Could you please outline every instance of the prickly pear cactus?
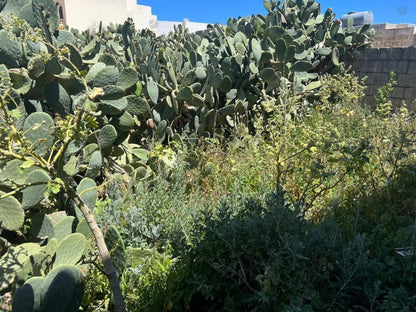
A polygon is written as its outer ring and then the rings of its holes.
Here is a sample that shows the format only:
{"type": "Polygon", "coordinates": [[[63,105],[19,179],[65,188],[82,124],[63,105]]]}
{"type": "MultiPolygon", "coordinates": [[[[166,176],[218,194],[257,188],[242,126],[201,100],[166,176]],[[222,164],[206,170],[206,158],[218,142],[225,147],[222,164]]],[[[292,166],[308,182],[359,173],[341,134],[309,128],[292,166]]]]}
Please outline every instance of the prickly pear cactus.
{"type": "Polygon", "coordinates": [[[36,253],[41,251],[39,244],[33,243],[25,243],[17,246],[13,246],[8,248],[6,253],[0,258],[0,292],[1,292],[9,288],[13,283],[16,277],[17,271],[22,268],[24,264],[30,257],[36,253]]]}
{"type": "Polygon", "coordinates": [[[41,155],[49,152],[54,142],[53,132],[54,126],[54,122],[52,118],[47,114],[43,112],[36,112],[29,115],[25,120],[23,129],[26,138],[36,153],[41,155]]]}
{"type": "Polygon", "coordinates": [[[85,287],[84,274],[81,269],[73,265],[60,265],[52,270],[45,278],[39,277],[34,277],[26,281],[26,283],[17,289],[13,297],[12,306],[12,312],[18,312],[47,311],[78,312],[81,303],[85,287]]]}
{"type": "Polygon", "coordinates": [[[33,207],[39,204],[45,197],[44,193],[46,192],[47,184],[51,179],[45,171],[41,169],[38,169],[31,172],[27,177],[25,181],[26,185],[27,184],[31,186],[26,187],[23,191],[22,205],[25,209],[33,207]],[[36,185],[30,185],[34,183],[36,185]]]}
{"type": "Polygon", "coordinates": [[[84,235],[77,233],[72,233],[64,238],[59,244],[56,251],[56,258],[54,264],[54,268],[62,264],[76,264],[82,257],[85,249],[87,245],[87,241],[84,235]]]}
{"type": "Polygon", "coordinates": [[[0,223],[1,228],[12,231],[15,231],[22,227],[24,222],[24,217],[25,213],[21,206],[20,202],[14,197],[10,196],[3,198],[1,198],[5,193],[0,191],[0,223]]]}
{"type": "Polygon", "coordinates": [[[108,248],[110,252],[113,262],[113,264],[119,276],[123,273],[126,263],[126,252],[124,242],[119,233],[116,227],[110,226],[105,233],[105,241],[108,248]]]}

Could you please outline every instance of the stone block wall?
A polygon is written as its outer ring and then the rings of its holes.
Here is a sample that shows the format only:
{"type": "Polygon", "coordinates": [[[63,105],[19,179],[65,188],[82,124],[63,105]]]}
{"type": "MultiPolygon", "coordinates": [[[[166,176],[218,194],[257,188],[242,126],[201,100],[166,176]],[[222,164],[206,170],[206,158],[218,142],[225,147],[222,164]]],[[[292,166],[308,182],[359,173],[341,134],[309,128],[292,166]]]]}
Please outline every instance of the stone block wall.
{"type": "Polygon", "coordinates": [[[393,24],[385,23],[383,24],[376,24],[371,26],[376,30],[373,44],[373,48],[384,48],[401,47],[405,47],[416,46],[416,25],[410,24],[393,24]]]}
{"type": "Polygon", "coordinates": [[[378,88],[386,84],[389,80],[391,70],[396,74],[395,78],[397,85],[394,89],[391,98],[392,102],[397,105],[404,100],[411,109],[416,111],[416,102],[413,101],[416,99],[416,47],[410,47],[406,48],[391,48],[369,49],[362,51],[360,57],[356,60],[347,63],[347,65],[352,65],[353,69],[359,77],[367,76],[366,85],[367,85],[366,94],[363,101],[370,106],[374,106],[375,102],[375,97],[378,88]]]}

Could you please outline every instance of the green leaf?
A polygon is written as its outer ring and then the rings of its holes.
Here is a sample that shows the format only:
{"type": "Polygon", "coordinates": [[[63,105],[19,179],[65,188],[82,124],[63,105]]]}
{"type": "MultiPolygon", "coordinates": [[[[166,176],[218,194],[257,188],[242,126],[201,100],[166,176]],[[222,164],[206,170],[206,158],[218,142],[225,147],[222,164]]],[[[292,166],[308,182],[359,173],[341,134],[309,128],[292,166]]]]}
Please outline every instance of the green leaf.
{"type": "Polygon", "coordinates": [[[15,246],[9,247],[6,253],[1,257],[0,262],[0,292],[2,292],[8,288],[13,282],[16,276],[16,271],[20,269],[32,254],[33,255],[41,250],[41,246],[36,243],[25,243],[15,246]]]}
{"type": "Polygon", "coordinates": [[[26,139],[31,143],[36,154],[42,155],[48,153],[54,142],[54,138],[53,134],[54,130],[54,122],[52,118],[47,114],[43,112],[36,112],[31,114],[26,118],[23,129],[26,139]]]}
{"type": "Polygon", "coordinates": [[[48,237],[48,241],[54,237],[54,226],[50,217],[44,213],[38,213],[33,216],[32,221],[31,229],[30,230],[31,236],[40,240],[44,240],[48,237]]]}
{"type": "Polygon", "coordinates": [[[202,80],[206,78],[207,76],[207,74],[205,68],[201,67],[197,67],[195,71],[195,73],[198,79],[202,80]]]}
{"type": "Polygon", "coordinates": [[[63,45],[67,43],[71,44],[75,44],[76,42],[76,38],[72,32],[65,30],[60,30],[58,31],[57,42],[59,46],[63,45]]]}
{"type": "Polygon", "coordinates": [[[259,77],[263,80],[267,82],[269,82],[277,78],[277,76],[275,70],[272,68],[265,68],[260,72],[259,77]]]}
{"type": "Polygon", "coordinates": [[[264,0],[263,3],[263,4],[265,8],[269,13],[272,12],[272,8],[271,4],[269,0],[264,0]]]}
{"type": "Polygon", "coordinates": [[[135,94],[139,97],[142,93],[142,85],[140,81],[139,80],[136,84],[136,89],[135,94]]]}
{"type": "Polygon", "coordinates": [[[260,43],[257,39],[253,38],[251,42],[251,46],[254,58],[257,62],[260,61],[262,52],[261,44],[260,43]]]}
{"type": "Polygon", "coordinates": [[[71,99],[65,89],[56,81],[53,81],[46,84],[44,88],[44,93],[45,99],[49,106],[52,110],[58,113],[62,116],[66,116],[66,115],[71,113],[72,111],[71,99]]]}
{"type": "Polygon", "coordinates": [[[320,87],[321,85],[321,81],[314,81],[305,86],[305,91],[310,91],[320,87]]]}
{"type": "Polygon", "coordinates": [[[126,97],[122,97],[122,98],[114,100],[100,100],[99,104],[98,105],[98,110],[102,111],[103,114],[110,115],[118,115],[122,113],[127,107],[128,103],[126,97]]]}
{"type": "Polygon", "coordinates": [[[195,70],[189,70],[185,75],[182,80],[181,87],[182,88],[188,86],[189,86],[194,83],[197,78],[197,74],[196,74],[195,70]]]}
{"type": "Polygon", "coordinates": [[[78,168],[77,157],[73,155],[72,155],[66,163],[63,168],[65,172],[68,176],[72,176],[78,173],[79,172],[78,168]]]}
{"type": "Polygon", "coordinates": [[[102,165],[102,155],[100,151],[98,150],[96,150],[91,156],[85,175],[85,176],[89,178],[94,179],[97,177],[100,172],[102,165]]]}
{"type": "Polygon", "coordinates": [[[124,112],[123,114],[113,119],[112,124],[118,129],[122,131],[128,131],[132,129],[135,125],[135,123],[134,119],[130,113],[128,112],[124,112]]]}
{"type": "Polygon", "coordinates": [[[120,235],[116,227],[112,225],[107,230],[104,236],[106,244],[110,252],[112,260],[113,260],[113,264],[119,276],[123,273],[126,263],[126,255],[125,246],[123,240],[120,235]]]}
{"type": "Polygon", "coordinates": [[[25,169],[27,169],[33,166],[35,163],[33,159],[31,159],[24,161],[20,166],[20,168],[25,169]]]}
{"type": "MultiPolygon", "coordinates": [[[[103,62],[98,62],[92,66],[85,77],[86,80],[88,84],[89,84],[93,83],[95,79],[102,69],[106,68],[106,64],[102,63],[103,62]]],[[[99,81],[100,80],[96,81],[99,82],[99,81]]]]}
{"type": "Polygon", "coordinates": [[[237,51],[240,55],[244,55],[246,51],[246,49],[243,43],[239,42],[238,41],[235,45],[237,51]]]}

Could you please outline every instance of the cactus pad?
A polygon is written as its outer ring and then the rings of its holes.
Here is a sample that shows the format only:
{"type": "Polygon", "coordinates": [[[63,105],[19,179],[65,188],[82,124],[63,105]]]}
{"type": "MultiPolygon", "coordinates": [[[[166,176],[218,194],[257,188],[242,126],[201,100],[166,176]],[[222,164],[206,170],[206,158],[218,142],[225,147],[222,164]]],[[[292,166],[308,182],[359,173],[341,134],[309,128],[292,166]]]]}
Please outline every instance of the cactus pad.
{"type": "Polygon", "coordinates": [[[102,165],[102,157],[101,152],[97,150],[91,156],[85,176],[89,178],[94,179],[99,175],[102,165]]]}
{"type": "Polygon", "coordinates": [[[36,112],[29,115],[24,122],[24,126],[23,130],[25,134],[26,139],[31,143],[34,150],[37,154],[42,155],[48,153],[54,142],[53,132],[54,122],[51,117],[47,114],[43,112],[36,112]]]}
{"type": "Polygon", "coordinates": [[[24,189],[23,192],[22,205],[24,209],[29,208],[38,205],[44,198],[44,194],[46,190],[47,186],[47,182],[51,180],[51,179],[46,172],[40,169],[38,169],[31,172],[26,178],[25,183],[40,183],[42,184],[30,186],[24,189]]]}
{"type": "Polygon", "coordinates": [[[35,277],[27,280],[25,284],[17,289],[13,297],[12,308],[12,312],[50,312],[54,311],[67,312],[74,312],[78,311],[81,303],[85,287],[84,276],[83,272],[75,266],[71,265],[61,265],[50,272],[45,278],[39,277],[35,277]]]}
{"type": "Polygon", "coordinates": [[[54,237],[60,242],[66,237],[72,233],[75,228],[75,217],[71,216],[67,216],[60,220],[55,226],[54,231],[55,235],[54,237]]]}
{"type": "Polygon", "coordinates": [[[77,192],[78,194],[82,193],[80,197],[82,198],[83,202],[87,205],[90,210],[94,210],[97,198],[97,189],[94,189],[96,185],[95,181],[89,178],[85,178],[83,179],[82,179],[77,188],[77,192]],[[83,192],[88,189],[92,189],[86,192],[83,192]]]}
{"type": "Polygon", "coordinates": [[[116,227],[112,225],[107,230],[104,237],[107,247],[109,251],[115,268],[119,276],[123,273],[126,263],[126,255],[125,246],[123,241],[116,227]]]}
{"type": "Polygon", "coordinates": [[[137,97],[138,96],[131,95],[133,96],[127,96],[126,98],[128,102],[126,111],[128,112],[134,116],[140,116],[145,118],[150,116],[151,112],[150,107],[146,99],[137,97]]]}
{"type": "Polygon", "coordinates": [[[50,239],[54,237],[54,226],[50,217],[47,215],[43,213],[39,213],[32,217],[32,223],[30,232],[32,237],[37,238],[35,239],[41,240],[50,239]]]}
{"type": "MultiPolygon", "coordinates": [[[[23,210],[19,201],[12,196],[0,199],[0,228],[12,231],[18,230],[19,228],[23,226],[24,218],[25,214],[23,210]]],[[[0,196],[5,194],[0,191],[0,196]]]]}
{"type": "Polygon", "coordinates": [[[116,85],[122,89],[125,90],[131,88],[136,85],[136,84],[139,80],[138,74],[136,70],[132,67],[128,67],[123,69],[118,78],[116,85]]]}
{"type": "Polygon", "coordinates": [[[98,107],[98,110],[101,110],[103,114],[110,115],[118,115],[122,113],[127,107],[128,102],[127,101],[125,97],[122,97],[122,98],[114,100],[100,100],[98,107]]]}
{"type": "Polygon", "coordinates": [[[35,243],[26,243],[13,247],[8,248],[7,252],[0,258],[0,293],[6,289],[12,284],[16,277],[16,273],[32,255],[40,251],[41,251],[41,247],[35,243]]]}
{"type": "Polygon", "coordinates": [[[116,84],[119,77],[119,72],[117,68],[113,66],[106,66],[101,69],[95,76],[93,82],[93,86],[96,87],[102,87],[108,85],[114,85],[116,84]]]}
{"type": "Polygon", "coordinates": [[[79,233],[72,233],[64,238],[59,244],[56,251],[56,258],[54,264],[54,268],[62,264],[76,264],[80,260],[83,255],[84,251],[86,247],[87,241],[84,235],[79,233]]]}
{"type": "Polygon", "coordinates": [[[98,139],[99,139],[99,144],[102,150],[112,146],[112,144],[116,141],[117,137],[117,132],[113,125],[106,125],[105,126],[101,128],[98,139]]]}
{"type": "Polygon", "coordinates": [[[53,81],[46,84],[44,88],[44,95],[47,102],[51,109],[58,113],[62,116],[66,116],[68,114],[72,112],[71,105],[71,100],[68,94],[64,88],[56,81],[53,81]]]}
{"type": "Polygon", "coordinates": [[[16,291],[13,296],[12,303],[12,312],[39,312],[41,307],[42,298],[46,290],[44,286],[44,277],[32,277],[26,281],[24,285],[20,286],[16,291]]]}

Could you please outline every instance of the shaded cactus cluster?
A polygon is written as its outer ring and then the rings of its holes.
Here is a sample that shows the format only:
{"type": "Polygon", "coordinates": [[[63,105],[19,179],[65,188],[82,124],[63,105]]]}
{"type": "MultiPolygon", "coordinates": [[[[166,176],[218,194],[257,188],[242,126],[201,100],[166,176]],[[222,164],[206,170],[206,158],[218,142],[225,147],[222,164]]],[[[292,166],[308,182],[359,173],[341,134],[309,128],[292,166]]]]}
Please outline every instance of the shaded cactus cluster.
{"type": "Polygon", "coordinates": [[[84,289],[83,272],[77,265],[84,255],[87,249],[90,232],[85,230],[84,221],[76,224],[74,217],[59,213],[49,215],[39,213],[33,216],[31,229],[28,234],[33,242],[24,243],[16,246],[9,246],[0,259],[0,292],[7,290],[14,285],[23,285],[18,287],[13,297],[13,311],[77,311],[82,299],[84,289]],[[50,272],[44,277],[46,272],[50,272]]]}

